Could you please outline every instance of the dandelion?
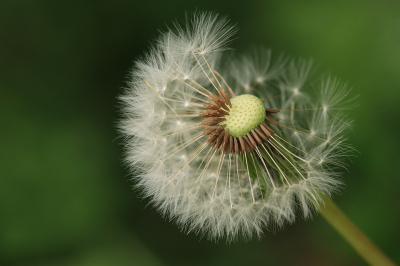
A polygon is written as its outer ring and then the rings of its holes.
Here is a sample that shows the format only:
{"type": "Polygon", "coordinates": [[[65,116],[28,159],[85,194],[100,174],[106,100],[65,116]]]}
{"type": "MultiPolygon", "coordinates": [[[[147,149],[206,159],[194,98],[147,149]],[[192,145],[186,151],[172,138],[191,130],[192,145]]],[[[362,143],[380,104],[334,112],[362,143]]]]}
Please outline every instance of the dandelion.
{"type": "Polygon", "coordinates": [[[273,58],[269,50],[258,50],[250,56],[236,58],[230,53],[226,54],[227,46],[236,30],[227,20],[211,13],[196,14],[183,26],[176,23],[173,28],[162,33],[146,56],[136,62],[128,88],[122,97],[124,116],[120,126],[126,142],[127,162],[134,173],[136,185],[161,213],[173,220],[188,232],[194,231],[211,239],[226,238],[229,242],[240,237],[247,239],[261,236],[268,225],[279,227],[294,222],[297,213],[307,219],[342,185],[336,168],[347,167],[340,159],[348,155],[352,148],[345,143],[345,135],[352,123],[343,112],[351,103],[347,98],[350,90],[336,79],[331,77],[314,83],[310,82],[311,60],[291,60],[283,56],[273,58]]]}
{"type": "Polygon", "coordinates": [[[336,172],[332,171],[332,167],[345,165],[337,159],[346,155],[349,149],[344,143],[344,134],[351,124],[341,112],[343,99],[349,91],[334,78],[316,85],[320,92],[319,97],[312,98],[309,76],[312,62],[302,60],[290,61],[282,56],[273,62],[270,52],[262,50],[252,56],[235,59],[231,56],[226,58],[220,58],[235,30],[225,19],[220,19],[215,14],[197,14],[184,28],[178,25],[159,36],[157,43],[143,59],[137,62],[128,90],[122,98],[125,104],[126,117],[122,126],[128,145],[128,161],[136,173],[137,184],[161,211],[189,231],[195,231],[215,239],[225,236],[231,241],[240,235],[248,238],[261,235],[264,226],[271,222],[278,226],[294,221],[296,206],[300,207],[302,216],[309,217],[321,201],[321,193],[330,196],[340,185],[336,172]]]}

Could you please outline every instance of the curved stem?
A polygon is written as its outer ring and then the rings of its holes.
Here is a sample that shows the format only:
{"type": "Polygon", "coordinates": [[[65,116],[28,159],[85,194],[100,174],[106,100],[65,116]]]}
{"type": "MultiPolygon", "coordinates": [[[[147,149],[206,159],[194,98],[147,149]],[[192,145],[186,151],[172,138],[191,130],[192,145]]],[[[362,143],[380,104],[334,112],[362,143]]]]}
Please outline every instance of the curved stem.
{"type": "Polygon", "coordinates": [[[371,265],[376,266],[395,266],[395,263],[391,260],[369,239],[348,217],[328,198],[324,198],[325,206],[321,206],[320,212],[329,223],[338,231],[359,254],[366,261],[371,265]]]}

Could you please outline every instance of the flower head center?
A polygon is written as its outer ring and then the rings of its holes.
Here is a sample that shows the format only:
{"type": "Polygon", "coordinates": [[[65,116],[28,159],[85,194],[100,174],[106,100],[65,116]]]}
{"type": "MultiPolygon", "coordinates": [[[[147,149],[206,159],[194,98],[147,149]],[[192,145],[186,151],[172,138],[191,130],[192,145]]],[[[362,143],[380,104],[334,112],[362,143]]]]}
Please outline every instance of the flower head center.
{"type": "Polygon", "coordinates": [[[243,94],[238,96],[237,96],[230,99],[232,106],[229,110],[229,114],[224,116],[226,120],[218,124],[221,125],[225,125],[225,130],[229,129],[229,135],[234,137],[245,136],[249,132],[260,125],[265,119],[266,115],[266,111],[262,101],[257,97],[253,95],[249,94],[243,94]]]}

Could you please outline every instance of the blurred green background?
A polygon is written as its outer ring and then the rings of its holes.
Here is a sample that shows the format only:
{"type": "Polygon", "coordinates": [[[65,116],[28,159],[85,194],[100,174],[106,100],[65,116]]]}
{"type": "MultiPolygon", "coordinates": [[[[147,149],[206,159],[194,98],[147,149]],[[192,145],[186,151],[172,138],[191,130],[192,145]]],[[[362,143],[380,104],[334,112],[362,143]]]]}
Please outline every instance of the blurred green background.
{"type": "Polygon", "coordinates": [[[334,200],[394,261],[400,262],[400,176],[399,172],[400,154],[400,0],[352,1],[296,1],[282,0],[264,1],[214,0],[192,1],[136,1],[128,0],[70,1],[38,0],[34,1],[2,0],[0,6],[0,265],[259,265],[366,265],[363,261],[320,215],[309,221],[301,220],[276,233],[266,231],[264,238],[246,243],[238,242],[227,245],[224,241],[215,243],[191,234],[182,234],[177,226],[165,220],[133,190],[128,172],[121,164],[123,153],[115,126],[119,118],[117,96],[121,93],[134,60],[148,48],[148,43],[158,35],[158,30],[176,19],[183,19],[186,11],[214,11],[229,17],[240,28],[231,46],[238,51],[244,51],[256,45],[268,46],[276,53],[284,53],[295,57],[312,58],[319,65],[319,72],[339,77],[353,87],[352,96],[360,94],[358,101],[359,107],[349,112],[356,122],[349,139],[359,152],[345,175],[346,188],[334,200]]]}

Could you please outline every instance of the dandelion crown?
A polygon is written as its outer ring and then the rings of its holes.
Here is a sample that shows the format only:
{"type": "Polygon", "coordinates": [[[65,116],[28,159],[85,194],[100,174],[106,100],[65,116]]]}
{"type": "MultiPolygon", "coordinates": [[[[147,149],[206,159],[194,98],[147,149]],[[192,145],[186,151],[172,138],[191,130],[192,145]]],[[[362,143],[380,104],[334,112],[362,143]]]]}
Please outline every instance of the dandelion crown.
{"type": "Polygon", "coordinates": [[[161,34],[152,48],[141,60],[137,61],[129,83],[129,87],[121,98],[124,105],[124,118],[119,125],[126,141],[127,162],[134,173],[135,184],[152,202],[162,214],[174,220],[187,231],[194,231],[214,239],[224,237],[229,241],[241,236],[245,238],[262,235],[264,227],[270,224],[281,226],[286,222],[293,222],[297,213],[308,218],[322,202],[322,196],[330,196],[340,185],[337,174],[333,169],[346,166],[339,159],[347,154],[349,148],[345,143],[344,134],[350,126],[350,122],[341,111],[346,107],[348,90],[332,77],[312,85],[308,79],[312,62],[281,57],[272,60],[269,50],[259,50],[249,57],[235,58],[231,55],[224,57],[224,51],[235,30],[226,20],[210,13],[194,14],[183,27],[175,23],[175,27],[161,34]]]}

